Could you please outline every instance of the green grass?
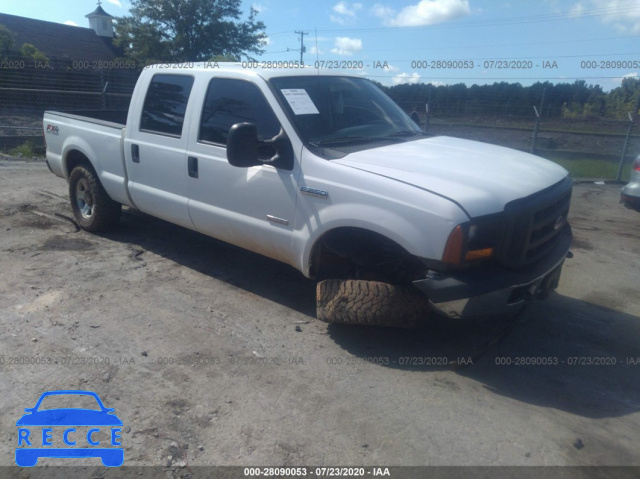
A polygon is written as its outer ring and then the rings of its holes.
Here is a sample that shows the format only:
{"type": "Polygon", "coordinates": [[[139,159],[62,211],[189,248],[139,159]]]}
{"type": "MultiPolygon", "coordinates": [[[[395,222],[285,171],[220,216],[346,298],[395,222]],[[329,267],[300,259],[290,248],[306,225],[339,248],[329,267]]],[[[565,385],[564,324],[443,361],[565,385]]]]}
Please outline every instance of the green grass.
{"type": "Polygon", "coordinates": [[[31,158],[39,156],[35,148],[35,145],[30,141],[26,141],[26,142],[10,150],[9,150],[8,154],[12,156],[18,156],[20,155],[25,158],[31,158]]]}
{"type": "MultiPolygon", "coordinates": [[[[593,121],[576,120],[572,122],[568,120],[547,120],[540,122],[540,132],[567,133],[625,137],[627,133],[628,123],[624,122],[606,121],[601,122],[593,121]]],[[[512,119],[508,120],[498,119],[493,120],[481,119],[476,120],[465,117],[454,117],[452,118],[431,118],[429,123],[434,125],[478,127],[501,129],[528,130],[533,131],[535,123],[533,118],[529,120],[519,119],[512,119]]],[[[631,138],[636,138],[640,137],[636,131],[632,132],[631,138]]]]}
{"type": "MultiPolygon", "coordinates": [[[[570,175],[576,179],[596,179],[609,180],[616,179],[618,165],[618,161],[609,161],[597,158],[589,158],[588,154],[581,158],[571,159],[564,157],[560,154],[554,152],[550,153],[545,152],[544,157],[562,166],[569,171],[570,175]]],[[[631,162],[629,159],[623,167],[621,180],[628,181],[631,169],[631,162]]]]}

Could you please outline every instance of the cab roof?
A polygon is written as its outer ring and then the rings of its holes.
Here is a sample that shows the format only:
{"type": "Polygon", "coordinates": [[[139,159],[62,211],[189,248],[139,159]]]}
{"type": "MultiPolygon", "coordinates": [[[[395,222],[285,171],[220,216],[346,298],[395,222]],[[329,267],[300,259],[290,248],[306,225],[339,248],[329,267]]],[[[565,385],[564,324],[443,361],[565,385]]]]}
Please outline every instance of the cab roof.
{"type": "MultiPolygon", "coordinates": [[[[360,78],[364,78],[364,76],[351,73],[346,73],[340,70],[324,69],[319,69],[309,66],[294,68],[264,68],[261,66],[268,62],[261,61],[236,63],[228,62],[219,62],[212,61],[208,62],[193,62],[173,64],[165,63],[161,63],[150,65],[144,68],[165,72],[164,73],[197,72],[236,73],[246,73],[248,77],[255,76],[259,76],[266,80],[276,77],[311,76],[346,76],[360,78]],[[257,68],[252,66],[257,64],[257,68]]],[[[284,61],[282,62],[271,62],[277,64],[289,64],[294,65],[298,62],[292,61],[284,61]]]]}

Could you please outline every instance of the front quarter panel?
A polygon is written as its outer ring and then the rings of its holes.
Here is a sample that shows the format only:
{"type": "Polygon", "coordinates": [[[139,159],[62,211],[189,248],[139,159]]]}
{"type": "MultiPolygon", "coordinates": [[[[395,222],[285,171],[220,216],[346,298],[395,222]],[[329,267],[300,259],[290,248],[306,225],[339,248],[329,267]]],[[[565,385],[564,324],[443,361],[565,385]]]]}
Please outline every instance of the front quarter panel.
{"type": "Polygon", "coordinates": [[[457,225],[469,219],[459,206],[445,198],[407,184],[320,158],[303,147],[302,158],[302,173],[298,189],[298,204],[293,242],[293,251],[297,258],[298,267],[308,277],[310,273],[310,258],[314,244],[328,231],[341,227],[358,227],[378,233],[396,242],[411,254],[422,258],[441,259],[445,244],[452,229],[457,225]],[[304,187],[326,192],[326,196],[310,195],[301,191],[304,187]]]}

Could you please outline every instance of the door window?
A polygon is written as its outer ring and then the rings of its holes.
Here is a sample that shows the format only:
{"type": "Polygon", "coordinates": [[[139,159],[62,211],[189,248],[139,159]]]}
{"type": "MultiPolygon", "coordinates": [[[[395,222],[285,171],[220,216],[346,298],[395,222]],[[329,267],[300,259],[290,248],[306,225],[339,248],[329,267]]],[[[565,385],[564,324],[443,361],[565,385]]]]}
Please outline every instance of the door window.
{"type": "Polygon", "coordinates": [[[258,139],[263,140],[272,138],[280,132],[280,124],[269,104],[257,86],[247,81],[230,79],[212,79],[209,85],[202,114],[198,138],[200,142],[226,145],[229,130],[233,124],[246,122],[256,124],[258,139]]]}

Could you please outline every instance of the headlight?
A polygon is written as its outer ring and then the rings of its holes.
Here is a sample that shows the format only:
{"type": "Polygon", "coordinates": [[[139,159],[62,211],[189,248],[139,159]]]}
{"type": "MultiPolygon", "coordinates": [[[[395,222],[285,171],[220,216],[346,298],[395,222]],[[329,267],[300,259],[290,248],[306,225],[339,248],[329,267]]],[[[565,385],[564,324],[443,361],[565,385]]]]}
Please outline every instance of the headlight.
{"type": "Polygon", "coordinates": [[[493,257],[496,253],[502,238],[502,234],[503,222],[500,216],[496,215],[489,217],[481,218],[469,223],[467,223],[456,226],[450,234],[445,247],[442,262],[452,265],[459,265],[463,263],[485,259],[493,257]]]}

